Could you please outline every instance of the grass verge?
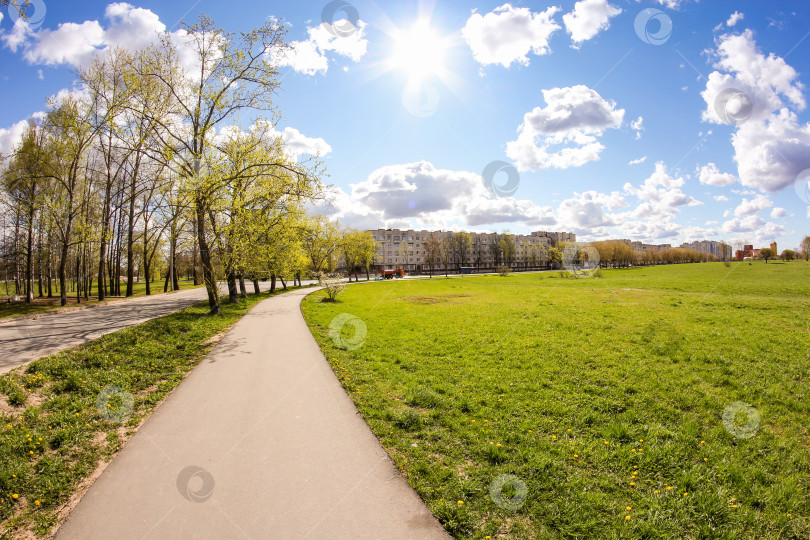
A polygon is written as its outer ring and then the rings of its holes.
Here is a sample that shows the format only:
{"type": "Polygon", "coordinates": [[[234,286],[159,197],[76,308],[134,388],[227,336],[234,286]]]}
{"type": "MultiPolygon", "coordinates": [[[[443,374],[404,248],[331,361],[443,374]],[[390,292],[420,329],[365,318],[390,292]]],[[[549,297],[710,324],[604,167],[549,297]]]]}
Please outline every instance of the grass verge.
{"type": "Polygon", "coordinates": [[[47,535],[64,517],[70,502],[100,467],[108,463],[156,407],[206,354],[221,335],[259,301],[285,290],[270,294],[252,295],[235,305],[223,304],[221,316],[207,316],[207,304],[199,304],[176,313],[104,336],[90,343],[43,358],[0,376],[0,538],[47,535]]]}
{"type": "Polygon", "coordinates": [[[665,266],[604,271],[601,279],[561,279],[556,273],[371,283],[347,288],[337,303],[319,303],[320,292],[309,296],[302,304],[308,323],[340,381],[401,471],[450,533],[458,539],[633,538],[808,538],[810,531],[810,264],[769,264],[759,262],[665,266]]]}

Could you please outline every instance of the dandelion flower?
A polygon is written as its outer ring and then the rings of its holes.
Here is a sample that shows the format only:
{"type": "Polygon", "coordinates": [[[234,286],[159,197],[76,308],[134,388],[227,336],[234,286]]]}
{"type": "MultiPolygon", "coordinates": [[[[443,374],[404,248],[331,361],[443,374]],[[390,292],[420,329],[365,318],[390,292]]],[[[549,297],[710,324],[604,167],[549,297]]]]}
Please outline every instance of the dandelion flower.
{"type": "Polygon", "coordinates": [[[460,500],[458,501],[457,501],[459,505],[463,505],[464,503],[464,501],[460,500]]]}
{"type": "Polygon", "coordinates": [[[630,486],[634,487],[636,485],[635,482],[630,482],[630,486]]]}
{"type": "Polygon", "coordinates": [[[604,441],[605,446],[606,445],[609,445],[609,442],[608,441],[604,441]]]}
{"type": "Polygon", "coordinates": [[[684,492],[683,496],[687,496],[688,494],[688,492],[684,492]]]}
{"type": "Polygon", "coordinates": [[[40,505],[40,501],[39,500],[35,500],[34,504],[38,506],[40,505]]]}
{"type": "Polygon", "coordinates": [[[701,440],[700,444],[705,444],[705,440],[701,440]]]}
{"type": "Polygon", "coordinates": [[[659,493],[659,490],[654,490],[654,493],[657,494],[659,493]]]}
{"type": "Polygon", "coordinates": [[[19,494],[15,493],[12,496],[12,498],[16,500],[17,499],[19,499],[19,494]]]}
{"type": "Polygon", "coordinates": [[[625,520],[630,520],[631,518],[630,514],[629,516],[628,514],[626,517],[625,515],[625,520]]]}
{"type": "Polygon", "coordinates": [[[736,505],[732,505],[732,508],[736,509],[737,507],[738,509],[738,505],[734,504],[736,505]]]}
{"type": "Polygon", "coordinates": [[[578,454],[574,454],[574,458],[579,458],[578,454]]]}
{"type": "Polygon", "coordinates": [[[632,507],[628,506],[626,507],[626,511],[628,511],[628,512],[632,510],[632,507]]]}
{"type": "Polygon", "coordinates": [[[501,445],[499,442],[497,445],[496,443],[496,447],[501,447],[501,445]]]}
{"type": "Polygon", "coordinates": [[[637,451],[635,448],[630,451],[634,453],[637,451]]]}
{"type": "Polygon", "coordinates": [[[706,458],[704,458],[704,462],[708,462],[708,459],[706,458]]]}

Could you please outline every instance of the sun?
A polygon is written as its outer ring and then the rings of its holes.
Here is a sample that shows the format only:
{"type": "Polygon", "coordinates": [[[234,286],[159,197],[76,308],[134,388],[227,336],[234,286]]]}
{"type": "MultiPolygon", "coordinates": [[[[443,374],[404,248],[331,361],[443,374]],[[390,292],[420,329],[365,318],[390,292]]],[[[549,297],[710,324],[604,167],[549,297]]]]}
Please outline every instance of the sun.
{"type": "Polygon", "coordinates": [[[394,47],[390,62],[390,67],[404,72],[410,80],[419,80],[431,75],[440,75],[444,70],[444,62],[447,45],[443,40],[439,38],[426,22],[417,22],[413,27],[405,31],[397,31],[393,37],[394,41],[394,47]]]}

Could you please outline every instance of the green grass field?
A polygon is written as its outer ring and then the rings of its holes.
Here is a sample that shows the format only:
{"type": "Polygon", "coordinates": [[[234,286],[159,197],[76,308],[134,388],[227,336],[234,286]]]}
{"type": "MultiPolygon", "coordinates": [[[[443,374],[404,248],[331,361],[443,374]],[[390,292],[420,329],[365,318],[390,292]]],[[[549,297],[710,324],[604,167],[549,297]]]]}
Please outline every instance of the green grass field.
{"type": "MultiPolygon", "coordinates": [[[[8,317],[34,315],[57,309],[70,309],[74,307],[97,303],[97,285],[93,286],[89,301],[82,298],[80,303],[76,303],[76,292],[68,293],[68,306],[60,307],[60,296],[54,289],[54,298],[40,298],[36,296],[37,290],[35,283],[34,289],[35,294],[33,303],[17,302],[12,303],[8,302],[9,296],[5,294],[0,295],[0,319],[8,317]]],[[[133,296],[145,296],[145,281],[133,283],[133,296]]],[[[153,281],[150,286],[152,295],[163,293],[163,281],[153,281]]],[[[182,290],[200,287],[204,285],[194,286],[192,280],[180,280],[179,285],[182,290]]],[[[126,288],[125,281],[121,286],[121,291],[124,295],[126,288]]],[[[111,296],[107,299],[111,301],[124,297],[111,296]]]]}
{"type": "Polygon", "coordinates": [[[320,292],[306,298],[303,309],[311,328],[342,383],[403,474],[455,538],[809,538],[810,529],[810,263],[722,263],[602,270],[602,278],[564,279],[554,273],[363,283],[347,288],[336,303],[322,303],[320,292]],[[344,312],[360,319],[340,327],[337,339],[330,338],[330,322],[344,312]]]}

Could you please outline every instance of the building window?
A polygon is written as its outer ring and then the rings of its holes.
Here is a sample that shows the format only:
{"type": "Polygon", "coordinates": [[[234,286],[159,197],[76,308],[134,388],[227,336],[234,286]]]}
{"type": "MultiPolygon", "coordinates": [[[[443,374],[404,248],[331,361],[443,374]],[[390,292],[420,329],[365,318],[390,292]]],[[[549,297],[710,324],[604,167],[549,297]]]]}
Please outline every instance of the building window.
{"type": "Polygon", "coordinates": [[[394,236],[394,240],[397,241],[399,240],[399,236],[394,236]]]}

